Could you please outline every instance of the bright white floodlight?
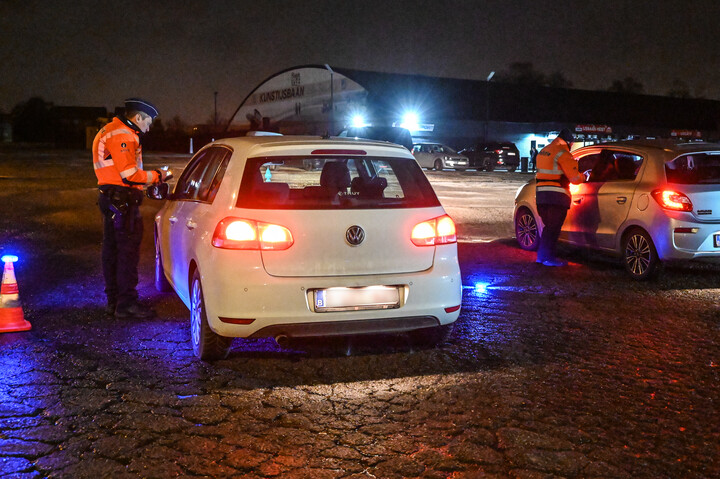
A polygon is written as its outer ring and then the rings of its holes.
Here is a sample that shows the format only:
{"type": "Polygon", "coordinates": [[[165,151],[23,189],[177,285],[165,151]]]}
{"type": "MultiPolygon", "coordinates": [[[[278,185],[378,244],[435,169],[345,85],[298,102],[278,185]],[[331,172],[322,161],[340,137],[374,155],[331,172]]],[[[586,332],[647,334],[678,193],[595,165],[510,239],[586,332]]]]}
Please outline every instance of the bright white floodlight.
{"type": "Polygon", "coordinates": [[[363,116],[359,114],[357,114],[352,117],[351,123],[353,127],[357,127],[358,128],[366,126],[366,124],[365,120],[363,116]]]}
{"type": "Polygon", "coordinates": [[[416,112],[408,112],[404,114],[402,122],[401,127],[405,128],[409,130],[417,130],[419,127],[419,118],[416,112]]]}

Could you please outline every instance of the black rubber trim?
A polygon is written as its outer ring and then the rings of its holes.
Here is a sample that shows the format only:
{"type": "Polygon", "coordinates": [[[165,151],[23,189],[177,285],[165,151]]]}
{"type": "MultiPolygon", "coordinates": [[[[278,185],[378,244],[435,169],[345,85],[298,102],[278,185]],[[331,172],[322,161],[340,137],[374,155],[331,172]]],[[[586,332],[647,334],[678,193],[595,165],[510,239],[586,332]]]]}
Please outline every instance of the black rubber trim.
{"type": "Polygon", "coordinates": [[[408,317],[373,319],[345,321],[315,322],[270,325],[255,332],[248,338],[276,337],[282,335],[290,337],[337,336],[363,334],[398,333],[420,329],[440,326],[440,322],[435,316],[418,316],[414,317],[408,317]]]}

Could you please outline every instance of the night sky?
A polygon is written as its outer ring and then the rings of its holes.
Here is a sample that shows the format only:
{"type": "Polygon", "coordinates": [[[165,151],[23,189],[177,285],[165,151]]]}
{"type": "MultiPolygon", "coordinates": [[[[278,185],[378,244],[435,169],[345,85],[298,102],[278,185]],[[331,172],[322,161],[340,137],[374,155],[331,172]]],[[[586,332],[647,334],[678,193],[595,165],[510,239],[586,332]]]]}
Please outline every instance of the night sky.
{"type": "Polygon", "coordinates": [[[0,112],[8,113],[15,105],[36,95],[59,106],[100,106],[112,109],[129,96],[141,96],[155,103],[166,121],[177,115],[189,123],[207,122],[214,114],[214,92],[218,91],[218,116],[226,119],[252,89],[273,74],[296,65],[321,64],[355,69],[485,80],[490,71],[502,72],[515,62],[530,62],[542,73],[562,72],[578,89],[607,89],[613,81],[631,76],[644,85],[647,94],[666,94],[675,79],[687,83],[691,95],[720,100],[720,2],[713,0],[609,0],[559,1],[535,0],[461,1],[384,0],[244,1],[64,1],[0,0],[0,112]]]}

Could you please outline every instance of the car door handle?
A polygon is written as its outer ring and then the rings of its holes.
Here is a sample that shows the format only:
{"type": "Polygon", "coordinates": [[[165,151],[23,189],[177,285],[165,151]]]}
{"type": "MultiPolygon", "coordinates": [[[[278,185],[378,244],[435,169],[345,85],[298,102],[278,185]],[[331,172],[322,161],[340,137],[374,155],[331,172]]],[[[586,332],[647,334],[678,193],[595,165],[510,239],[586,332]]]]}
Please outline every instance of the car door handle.
{"type": "Polygon", "coordinates": [[[574,198],[573,201],[574,204],[580,204],[582,202],[583,198],[584,197],[580,197],[578,198],[574,198]]]}
{"type": "Polygon", "coordinates": [[[617,203],[620,204],[625,204],[627,200],[627,197],[623,196],[618,196],[616,199],[617,203]]]}
{"type": "Polygon", "coordinates": [[[168,219],[168,220],[171,224],[175,224],[178,220],[178,218],[174,216],[170,216],[168,219]]]}
{"type": "Polygon", "coordinates": [[[190,230],[194,229],[197,227],[197,223],[191,220],[188,220],[186,223],[186,227],[190,230]]]}

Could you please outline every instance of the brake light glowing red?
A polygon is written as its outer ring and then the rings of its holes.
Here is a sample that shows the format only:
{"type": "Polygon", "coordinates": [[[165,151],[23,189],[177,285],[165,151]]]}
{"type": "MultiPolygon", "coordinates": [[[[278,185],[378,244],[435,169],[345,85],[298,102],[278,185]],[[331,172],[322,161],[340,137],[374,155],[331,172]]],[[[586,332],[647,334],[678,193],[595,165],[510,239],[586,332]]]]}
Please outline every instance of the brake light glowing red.
{"type": "Polygon", "coordinates": [[[413,229],[411,235],[411,241],[417,246],[432,246],[445,244],[449,244],[457,242],[456,227],[454,222],[447,214],[439,217],[419,223],[413,229]]]}
{"type": "Polygon", "coordinates": [[[312,155],[367,155],[367,152],[363,150],[349,149],[318,149],[311,152],[312,155]]]}
{"type": "Polygon", "coordinates": [[[675,211],[686,211],[690,212],[693,211],[693,205],[690,199],[685,194],[672,190],[658,189],[651,192],[653,197],[662,208],[675,211]]]}
{"type": "Polygon", "coordinates": [[[225,249],[260,250],[284,250],[290,248],[294,242],[291,232],[286,227],[247,219],[228,217],[219,222],[215,230],[212,241],[213,246],[225,249]]]}

